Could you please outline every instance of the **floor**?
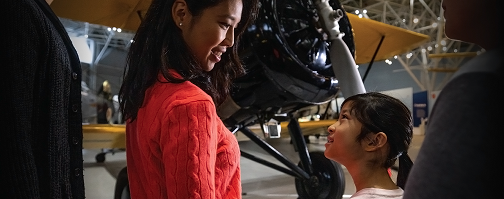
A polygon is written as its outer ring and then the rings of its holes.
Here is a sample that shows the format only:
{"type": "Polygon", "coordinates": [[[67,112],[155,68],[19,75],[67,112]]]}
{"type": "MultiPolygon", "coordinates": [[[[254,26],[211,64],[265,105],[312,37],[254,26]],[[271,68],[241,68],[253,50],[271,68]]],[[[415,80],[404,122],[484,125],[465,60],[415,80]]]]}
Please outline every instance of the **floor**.
{"type": "MultiPolygon", "coordinates": [[[[266,199],[296,199],[298,197],[294,183],[295,178],[286,174],[243,157],[242,156],[241,161],[243,198],[266,199]]],[[[97,163],[95,159],[95,155],[102,151],[99,149],[83,149],[84,159],[84,172],[86,192],[86,198],[91,199],[114,199],[114,194],[115,178],[121,169],[126,166],[125,156],[125,152],[118,152],[114,154],[107,154],[105,162],[101,163],[97,163]]],[[[269,139],[268,143],[296,165],[299,161],[298,153],[294,150],[289,138],[279,138],[277,139],[269,139]]],[[[249,140],[239,138],[241,150],[262,158],[276,164],[280,165],[282,164],[266,152],[256,144],[249,140]]],[[[308,145],[308,151],[324,151],[324,145],[327,140],[323,135],[318,138],[314,136],[309,136],[310,142],[308,145]]],[[[417,133],[414,136],[408,153],[414,162],[424,136],[417,133]]],[[[344,167],[343,168],[345,175],[345,189],[343,198],[348,198],[356,191],[352,179],[344,167]]],[[[395,170],[392,175],[396,175],[395,170]]]]}

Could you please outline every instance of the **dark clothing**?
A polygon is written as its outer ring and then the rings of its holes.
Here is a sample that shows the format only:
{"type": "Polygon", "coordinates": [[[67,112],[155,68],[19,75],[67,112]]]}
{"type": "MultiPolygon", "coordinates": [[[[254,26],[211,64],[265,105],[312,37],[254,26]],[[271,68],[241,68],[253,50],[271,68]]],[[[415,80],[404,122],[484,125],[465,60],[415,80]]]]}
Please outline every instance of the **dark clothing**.
{"type": "Polygon", "coordinates": [[[31,199],[44,198],[53,199],[68,198],[79,199],[84,198],[84,191],[82,145],[81,86],[81,71],[79,58],[64,27],[45,1],[41,0],[0,0],[0,7],[0,42],[0,126],[0,156],[3,160],[0,164],[0,198],[24,198],[31,199]]]}
{"type": "Polygon", "coordinates": [[[110,107],[111,113],[112,116],[113,112],[113,106],[111,98],[109,101],[109,95],[104,95],[103,93],[99,93],[97,97],[97,104],[96,108],[97,114],[97,123],[100,124],[109,124],[110,121],[108,120],[107,116],[107,112],[110,107]]]}
{"type": "Polygon", "coordinates": [[[107,103],[105,102],[103,103],[101,103],[97,104],[97,123],[100,124],[108,124],[109,122],[107,118],[107,111],[109,107],[107,103]]]}
{"type": "Polygon", "coordinates": [[[408,199],[440,198],[448,199],[454,198],[458,199],[489,198],[502,198],[502,193],[498,192],[504,188],[502,181],[504,177],[504,171],[501,163],[504,159],[502,154],[503,128],[500,123],[504,121],[504,105],[500,96],[504,86],[504,50],[485,52],[467,63],[459,69],[452,79],[443,89],[435,103],[426,131],[426,135],[407,181],[403,198],[408,199]]]}
{"type": "Polygon", "coordinates": [[[107,118],[107,112],[110,107],[109,106],[107,102],[103,99],[99,100],[98,99],[97,108],[97,123],[100,124],[108,124],[109,122],[107,118]]]}

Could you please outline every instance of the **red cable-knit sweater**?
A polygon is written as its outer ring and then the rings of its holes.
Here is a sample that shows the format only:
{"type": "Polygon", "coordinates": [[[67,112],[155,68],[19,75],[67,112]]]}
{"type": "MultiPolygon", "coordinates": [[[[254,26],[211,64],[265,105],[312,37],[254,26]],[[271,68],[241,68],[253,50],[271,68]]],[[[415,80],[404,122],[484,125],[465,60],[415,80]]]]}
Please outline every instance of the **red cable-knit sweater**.
{"type": "MultiPolygon", "coordinates": [[[[216,108],[210,96],[193,84],[187,81],[179,84],[157,82],[146,91],[144,104],[139,110],[136,120],[126,125],[127,163],[131,199],[148,199],[169,198],[184,199],[195,198],[208,199],[221,198],[230,199],[241,198],[240,159],[240,153],[238,143],[235,137],[223,124],[216,112],[216,108]]],[[[161,75],[159,79],[164,79],[161,75]]]]}

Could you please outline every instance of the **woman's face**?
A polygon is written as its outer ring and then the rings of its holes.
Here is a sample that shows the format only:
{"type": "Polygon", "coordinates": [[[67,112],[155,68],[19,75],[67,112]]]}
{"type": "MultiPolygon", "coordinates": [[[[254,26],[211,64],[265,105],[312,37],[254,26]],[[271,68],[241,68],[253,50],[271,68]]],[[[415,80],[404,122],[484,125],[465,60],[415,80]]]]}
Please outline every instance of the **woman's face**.
{"type": "Polygon", "coordinates": [[[364,150],[361,146],[361,142],[357,142],[357,137],[361,131],[362,124],[351,114],[350,109],[352,105],[352,102],[346,102],[342,108],[339,118],[336,123],[335,123],[328,128],[329,135],[328,137],[328,141],[325,145],[326,149],[324,154],[327,158],[335,161],[340,163],[344,165],[350,161],[358,159],[364,154],[364,150]]]}
{"type": "Polygon", "coordinates": [[[210,71],[214,68],[215,64],[221,60],[221,55],[225,53],[227,48],[233,47],[234,42],[234,31],[241,19],[242,11],[242,0],[226,0],[214,7],[203,10],[200,16],[196,17],[192,17],[189,13],[188,20],[183,21],[181,26],[183,37],[185,41],[205,71],[210,71]]]}

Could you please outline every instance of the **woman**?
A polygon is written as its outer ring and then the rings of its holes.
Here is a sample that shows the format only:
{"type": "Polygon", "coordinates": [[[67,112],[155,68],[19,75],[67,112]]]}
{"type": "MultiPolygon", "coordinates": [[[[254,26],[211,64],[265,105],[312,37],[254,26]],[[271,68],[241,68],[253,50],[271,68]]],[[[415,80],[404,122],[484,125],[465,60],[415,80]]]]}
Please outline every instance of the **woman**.
{"type": "Polygon", "coordinates": [[[237,45],[239,36],[251,22],[256,13],[257,0],[154,0],[136,34],[128,55],[127,68],[120,92],[120,108],[126,119],[127,151],[127,163],[131,198],[241,198],[240,169],[240,154],[237,140],[223,124],[216,113],[216,107],[226,98],[232,80],[244,72],[237,54],[237,45]]]}
{"type": "Polygon", "coordinates": [[[402,198],[405,182],[412,163],[407,153],[412,137],[412,117],[410,111],[402,102],[397,99],[384,94],[373,92],[350,96],[342,104],[341,112],[338,121],[328,128],[329,134],[325,152],[325,156],[330,159],[340,163],[345,166],[352,177],[357,191],[351,198],[357,199],[374,198],[402,198]],[[395,162],[399,157],[399,171],[396,185],[389,175],[388,170],[395,162]]]}

